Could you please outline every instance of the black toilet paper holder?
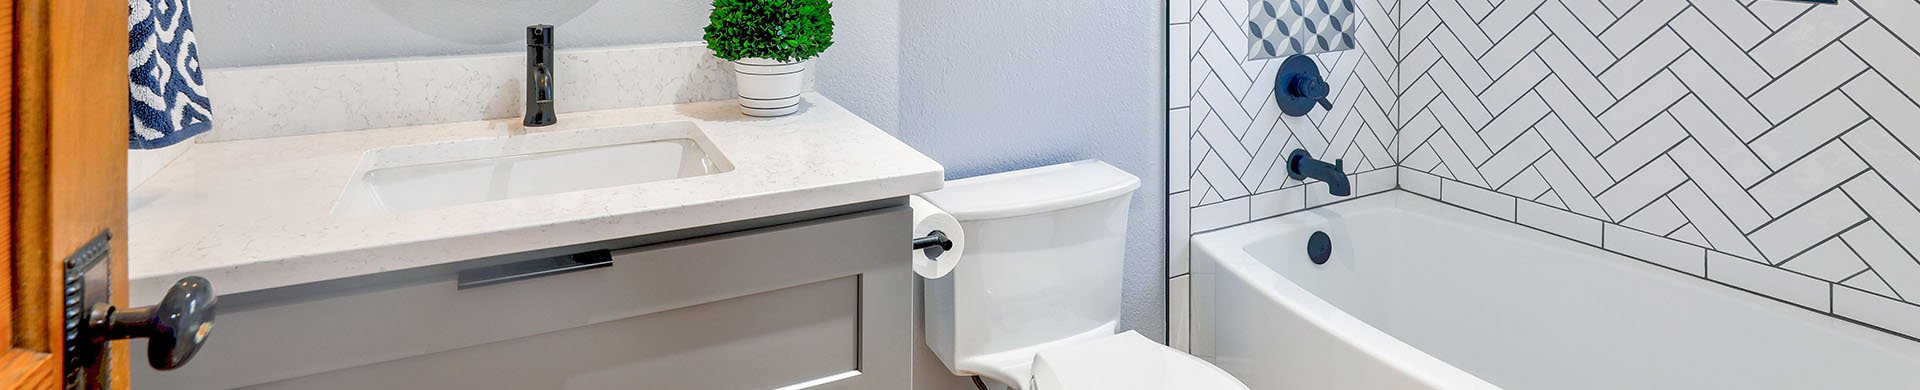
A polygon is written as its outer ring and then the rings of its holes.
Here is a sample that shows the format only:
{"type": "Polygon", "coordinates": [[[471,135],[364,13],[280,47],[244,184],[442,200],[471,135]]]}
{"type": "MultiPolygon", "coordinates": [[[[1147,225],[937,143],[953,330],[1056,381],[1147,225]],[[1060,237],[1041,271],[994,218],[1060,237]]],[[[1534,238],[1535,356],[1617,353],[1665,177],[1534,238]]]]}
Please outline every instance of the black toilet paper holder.
{"type": "Polygon", "coordinates": [[[940,254],[952,249],[954,243],[943,231],[935,230],[922,237],[917,237],[912,240],[912,246],[914,250],[924,250],[929,259],[937,259],[940,254]]]}

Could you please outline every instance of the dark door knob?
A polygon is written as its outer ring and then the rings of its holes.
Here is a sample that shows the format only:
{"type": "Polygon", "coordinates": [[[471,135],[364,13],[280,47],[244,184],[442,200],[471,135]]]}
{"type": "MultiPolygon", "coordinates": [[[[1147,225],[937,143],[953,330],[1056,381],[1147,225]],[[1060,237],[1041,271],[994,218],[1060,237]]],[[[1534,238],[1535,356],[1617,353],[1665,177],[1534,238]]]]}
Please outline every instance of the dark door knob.
{"type": "Polygon", "coordinates": [[[159,370],[168,370],[180,367],[189,361],[203,345],[214,324],[217,299],[208,280],[197,276],[182,278],[172,286],[157,305],[127,309],[118,309],[108,304],[97,304],[90,312],[83,332],[87,338],[101,344],[107,341],[137,338],[150,338],[147,355],[150,366],[159,370]]]}

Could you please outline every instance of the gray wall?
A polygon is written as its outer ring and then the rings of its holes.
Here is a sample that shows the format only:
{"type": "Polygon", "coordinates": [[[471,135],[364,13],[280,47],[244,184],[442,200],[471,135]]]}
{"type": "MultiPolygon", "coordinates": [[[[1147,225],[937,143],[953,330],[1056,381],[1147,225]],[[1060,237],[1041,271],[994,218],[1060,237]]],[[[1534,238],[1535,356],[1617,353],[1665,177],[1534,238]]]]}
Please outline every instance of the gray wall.
{"type": "Polygon", "coordinates": [[[889,133],[897,133],[900,125],[900,40],[900,0],[835,0],[833,10],[835,25],[834,45],[811,64],[816,80],[814,89],[889,133]]]}
{"type": "Polygon", "coordinates": [[[950,179],[1090,158],[1101,159],[1141,177],[1142,186],[1132,200],[1124,285],[1122,327],[1165,342],[1166,330],[1165,196],[1163,115],[1165,111],[1164,43],[1165,14],[1162,2],[1073,0],[1047,1],[992,0],[959,2],[909,1],[901,5],[900,126],[895,135],[947,167],[950,179]]]}
{"type": "Polygon", "coordinates": [[[213,68],[396,57],[508,52],[524,50],[524,26],[543,23],[557,25],[557,39],[562,48],[691,41],[700,39],[711,2],[699,0],[195,0],[191,4],[204,67],[213,68]]]}

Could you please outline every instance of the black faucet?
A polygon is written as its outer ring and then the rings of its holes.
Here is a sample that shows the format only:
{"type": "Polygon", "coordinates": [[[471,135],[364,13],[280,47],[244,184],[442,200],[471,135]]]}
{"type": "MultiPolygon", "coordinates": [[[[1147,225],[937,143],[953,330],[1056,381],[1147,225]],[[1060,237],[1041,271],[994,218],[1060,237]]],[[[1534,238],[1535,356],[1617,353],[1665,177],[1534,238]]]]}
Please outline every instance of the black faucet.
{"type": "Polygon", "coordinates": [[[1287,172],[1289,177],[1296,180],[1304,180],[1308,178],[1318,179],[1329,184],[1329,194],[1336,196],[1351,196],[1350,184],[1343,168],[1343,160],[1338,159],[1331,164],[1315,159],[1304,149],[1297,149],[1290,154],[1287,160],[1287,172]]]}
{"type": "Polygon", "coordinates": [[[547,126],[557,123],[557,114],[554,110],[553,83],[553,26],[544,24],[527,26],[526,88],[525,108],[522,125],[529,127],[547,126]]]}

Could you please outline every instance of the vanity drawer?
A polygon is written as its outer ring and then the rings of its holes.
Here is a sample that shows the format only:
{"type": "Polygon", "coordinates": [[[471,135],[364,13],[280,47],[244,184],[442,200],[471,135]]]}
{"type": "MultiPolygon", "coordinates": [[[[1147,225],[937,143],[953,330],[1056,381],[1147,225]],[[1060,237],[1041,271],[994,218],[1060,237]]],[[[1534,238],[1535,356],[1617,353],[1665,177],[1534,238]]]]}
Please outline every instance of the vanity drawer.
{"type": "Polygon", "coordinates": [[[838,279],[548,333],[366,365],[255,386],[262,389],[771,389],[857,370],[858,300],[859,284],[856,276],[838,279]]]}
{"type": "Polygon", "coordinates": [[[834,383],[835,387],[906,388],[906,363],[910,360],[911,274],[905,254],[910,209],[892,208],[613,251],[612,266],[460,290],[452,273],[405,284],[346,289],[221,311],[214,335],[188,366],[161,373],[136,364],[131,383],[139,389],[294,388],[707,389],[772,388],[858,370],[859,377],[834,383]]]}

